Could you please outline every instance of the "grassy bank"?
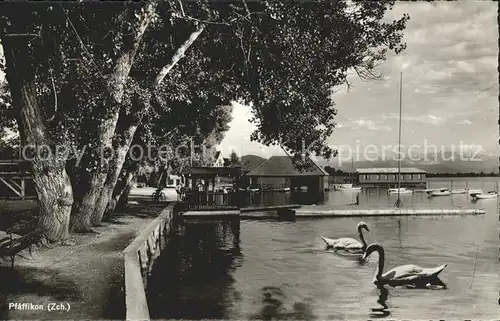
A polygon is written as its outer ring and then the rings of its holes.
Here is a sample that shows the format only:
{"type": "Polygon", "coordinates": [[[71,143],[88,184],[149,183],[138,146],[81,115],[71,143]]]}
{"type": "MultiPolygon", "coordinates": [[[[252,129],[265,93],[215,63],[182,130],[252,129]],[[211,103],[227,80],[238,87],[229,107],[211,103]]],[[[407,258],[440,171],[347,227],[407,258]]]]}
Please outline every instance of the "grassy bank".
{"type": "MultiPolygon", "coordinates": [[[[36,250],[32,258],[17,258],[15,268],[11,269],[8,261],[3,261],[0,267],[0,319],[124,319],[123,268],[123,257],[122,252],[138,233],[142,229],[160,213],[162,207],[156,207],[136,205],[130,207],[125,213],[119,213],[114,221],[105,223],[100,227],[95,228],[96,234],[78,235],[71,235],[71,246],[59,246],[52,248],[41,248],[36,250]],[[9,310],[8,303],[37,303],[45,307],[44,311],[14,310],[9,310]],[[67,311],[47,312],[47,304],[62,302],[69,303],[71,310],[67,311]]],[[[4,207],[1,216],[7,215],[4,207]]]]}

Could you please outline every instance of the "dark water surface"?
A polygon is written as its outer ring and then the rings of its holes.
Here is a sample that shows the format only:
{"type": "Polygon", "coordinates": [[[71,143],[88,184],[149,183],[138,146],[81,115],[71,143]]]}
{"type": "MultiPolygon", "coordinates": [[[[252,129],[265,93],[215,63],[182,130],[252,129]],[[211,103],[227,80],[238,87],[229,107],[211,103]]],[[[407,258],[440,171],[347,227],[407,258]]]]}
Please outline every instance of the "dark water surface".
{"type": "MultiPolygon", "coordinates": [[[[156,263],[148,284],[148,299],[152,318],[177,319],[290,319],[302,320],[363,319],[382,317],[393,319],[497,319],[500,315],[499,297],[498,222],[496,200],[485,200],[472,204],[466,195],[428,199],[424,196],[414,195],[405,200],[405,204],[420,204],[430,207],[477,207],[486,209],[487,214],[476,216],[377,218],[367,217],[362,219],[371,229],[365,236],[368,243],[377,242],[384,246],[386,254],[385,271],[395,266],[409,263],[429,267],[447,263],[448,267],[441,273],[441,279],[449,287],[444,290],[415,290],[400,288],[377,289],[372,282],[378,258],[374,253],[364,267],[350,259],[325,251],[320,235],[335,237],[347,236],[358,237],[355,228],[361,218],[345,218],[302,220],[295,222],[248,221],[234,222],[194,222],[181,225],[156,263]]],[[[330,192],[324,204],[316,208],[332,208],[348,204],[353,196],[340,192],[330,192]]],[[[394,201],[385,194],[376,196],[364,190],[359,198],[370,201],[366,207],[390,204],[394,201]]],[[[445,183],[432,181],[430,187],[442,187],[445,183]]],[[[481,182],[473,181],[469,184],[481,186],[481,182]]]]}

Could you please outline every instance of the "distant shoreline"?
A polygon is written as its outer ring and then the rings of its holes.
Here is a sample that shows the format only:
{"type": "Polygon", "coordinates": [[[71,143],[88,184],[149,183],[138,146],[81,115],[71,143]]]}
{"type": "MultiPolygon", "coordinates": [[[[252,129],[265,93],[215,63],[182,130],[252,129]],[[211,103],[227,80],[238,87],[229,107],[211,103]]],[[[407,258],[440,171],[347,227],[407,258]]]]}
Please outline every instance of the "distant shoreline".
{"type": "MultiPolygon", "coordinates": [[[[477,177],[483,177],[487,178],[500,177],[500,174],[492,173],[426,173],[426,177],[429,178],[442,178],[440,177],[450,178],[459,177],[464,178],[468,177],[472,178],[477,177]]],[[[342,172],[342,173],[337,172],[332,175],[332,173],[330,173],[331,178],[332,177],[349,178],[353,175],[357,175],[357,173],[342,172]]]]}
{"type": "Polygon", "coordinates": [[[427,173],[426,176],[428,178],[458,178],[456,177],[463,178],[473,178],[477,177],[488,178],[495,178],[500,177],[500,175],[499,174],[491,173],[483,173],[485,174],[477,173],[427,173]]]}

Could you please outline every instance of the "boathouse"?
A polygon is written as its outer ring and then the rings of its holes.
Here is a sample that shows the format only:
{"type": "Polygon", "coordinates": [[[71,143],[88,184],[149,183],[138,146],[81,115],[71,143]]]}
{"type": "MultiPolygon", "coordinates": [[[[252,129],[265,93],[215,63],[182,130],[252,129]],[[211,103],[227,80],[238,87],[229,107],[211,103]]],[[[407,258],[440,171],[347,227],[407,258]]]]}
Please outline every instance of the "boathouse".
{"type": "MultiPolygon", "coordinates": [[[[359,184],[364,187],[381,187],[388,188],[397,187],[398,181],[398,168],[359,168],[357,172],[359,184]]],[[[401,187],[419,187],[426,188],[426,171],[416,168],[400,168],[400,183],[401,187]]]]}
{"type": "Polygon", "coordinates": [[[250,179],[251,188],[257,188],[261,190],[279,190],[285,188],[290,188],[293,190],[297,188],[307,188],[308,191],[315,192],[323,192],[328,183],[328,178],[329,174],[320,166],[315,163],[311,158],[307,157],[301,158],[300,163],[296,162],[289,156],[273,156],[266,160],[246,174],[250,179]]]}
{"type": "Polygon", "coordinates": [[[254,155],[246,155],[241,157],[240,161],[242,173],[242,176],[240,181],[240,187],[245,188],[249,188],[250,186],[250,177],[247,176],[248,173],[256,167],[258,166],[265,161],[265,159],[261,157],[254,155]]]}
{"type": "Polygon", "coordinates": [[[183,175],[185,176],[187,187],[192,190],[205,191],[215,191],[227,184],[232,186],[241,176],[241,167],[237,166],[233,167],[226,167],[207,166],[203,167],[190,167],[183,171],[183,175]]]}

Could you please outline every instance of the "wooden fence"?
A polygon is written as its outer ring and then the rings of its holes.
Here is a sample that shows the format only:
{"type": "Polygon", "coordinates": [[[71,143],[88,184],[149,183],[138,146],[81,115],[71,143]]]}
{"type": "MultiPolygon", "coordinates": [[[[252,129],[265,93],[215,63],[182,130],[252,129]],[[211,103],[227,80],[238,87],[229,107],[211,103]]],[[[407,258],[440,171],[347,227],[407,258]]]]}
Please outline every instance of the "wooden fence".
{"type": "Polygon", "coordinates": [[[192,210],[229,209],[234,209],[238,208],[237,195],[240,193],[236,192],[226,192],[194,191],[186,192],[185,198],[188,208],[192,210]]]}

